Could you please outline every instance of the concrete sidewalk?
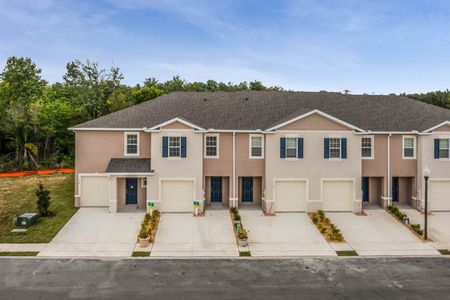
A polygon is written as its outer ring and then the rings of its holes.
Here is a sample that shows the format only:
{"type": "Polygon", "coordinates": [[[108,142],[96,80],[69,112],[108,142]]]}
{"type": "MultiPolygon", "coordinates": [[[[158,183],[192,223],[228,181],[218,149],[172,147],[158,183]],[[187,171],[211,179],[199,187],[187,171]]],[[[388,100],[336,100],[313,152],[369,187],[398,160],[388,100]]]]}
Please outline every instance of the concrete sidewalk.
{"type": "Polygon", "coordinates": [[[0,252],[40,252],[47,244],[45,243],[0,243],[0,252]]]}

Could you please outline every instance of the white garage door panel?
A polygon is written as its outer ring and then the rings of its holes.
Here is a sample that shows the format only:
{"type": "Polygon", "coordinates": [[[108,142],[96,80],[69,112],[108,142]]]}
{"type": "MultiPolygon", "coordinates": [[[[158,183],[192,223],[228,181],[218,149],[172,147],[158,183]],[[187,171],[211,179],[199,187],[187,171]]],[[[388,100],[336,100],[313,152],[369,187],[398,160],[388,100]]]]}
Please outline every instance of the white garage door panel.
{"type": "Polygon", "coordinates": [[[323,211],[352,211],[353,200],[354,194],[352,181],[323,181],[322,199],[323,203],[323,211]]]}
{"type": "Polygon", "coordinates": [[[167,180],[162,182],[161,209],[162,212],[193,212],[193,181],[175,181],[167,180]]]}
{"type": "Polygon", "coordinates": [[[435,211],[450,211],[450,181],[430,181],[429,190],[430,210],[435,211]]]}
{"type": "Polygon", "coordinates": [[[102,207],[109,206],[109,184],[108,177],[104,176],[86,176],[81,178],[81,201],[80,206],[85,207],[91,206],[94,207],[102,207]]]}
{"type": "Polygon", "coordinates": [[[306,195],[306,182],[302,181],[277,181],[275,185],[275,204],[277,212],[300,211],[305,211],[306,195]]]}

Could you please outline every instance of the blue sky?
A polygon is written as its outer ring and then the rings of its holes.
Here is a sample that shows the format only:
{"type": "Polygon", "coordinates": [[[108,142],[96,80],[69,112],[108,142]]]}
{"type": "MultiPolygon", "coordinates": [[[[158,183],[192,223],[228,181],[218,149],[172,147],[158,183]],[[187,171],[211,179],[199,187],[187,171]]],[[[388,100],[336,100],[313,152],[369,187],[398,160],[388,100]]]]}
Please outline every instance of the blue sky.
{"type": "Polygon", "coordinates": [[[350,90],[354,93],[422,92],[450,88],[450,0],[316,0],[280,1],[150,0],[105,0],[101,1],[35,0],[0,0],[0,68],[4,66],[7,56],[30,56],[43,71],[43,78],[51,82],[62,81],[66,63],[74,59],[99,61],[105,68],[111,65],[120,67],[128,84],[142,83],[147,76],[165,80],[177,74],[190,81],[203,81],[210,79],[228,82],[259,80],[268,85],[278,85],[288,89],[312,91],[322,90],[335,91],[350,90]]]}

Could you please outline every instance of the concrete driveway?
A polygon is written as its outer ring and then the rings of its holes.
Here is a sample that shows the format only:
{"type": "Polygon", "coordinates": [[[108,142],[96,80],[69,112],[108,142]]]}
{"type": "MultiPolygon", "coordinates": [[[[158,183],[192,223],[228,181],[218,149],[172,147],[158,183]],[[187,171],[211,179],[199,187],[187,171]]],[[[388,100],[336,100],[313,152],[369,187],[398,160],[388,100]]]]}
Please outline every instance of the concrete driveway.
{"type": "Polygon", "coordinates": [[[327,217],[336,225],[340,228],[347,242],[358,254],[363,256],[380,255],[400,255],[404,256],[413,255],[440,255],[430,244],[428,244],[422,241],[417,237],[407,228],[382,209],[365,209],[366,216],[358,216],[353,213],[326,213],[327,217]]]}
{"type": "Polygon", "coordinates": [[[144,213],[123,213],[109,214],[107,208],[80,208],[77,212],[54,238],[37,256],[75,257],[79,256],[112,257],[130,257],[135,245],[140,224],[144,217],[144,213]]]}
{"type": "MultiPolygon", "coordinates": [[[[432,212],[428,217],[428,233],[429,237],[433,240],[433,244],[436,249],[450,249],[450,212],[432,212]]],[[[420,224],[423,229],[424,227],[424,214],[411,207],[406,208],[400,207],[401,211],[407,214],[410,219],[411,223],[420,224]]]]}
{"type": "Polygon", "coordinates": [[[236,242],[229,212],[226,210],[206,210],[205,216],[195,217],[190,213],[162,213],[155,241],[150,255],[162,257],[169,256],[203,256],[207,257],[216,256],[239,256],[238,248],[236,242]]]}
{"type": "Polygon", "coordinates": [[[326,241],[312,222],[306,213],[279,213],[275,216],[266,217],[261,210],[240,210],[243,225],[249,232],[249,248],[252,256],[336,256],[335,252],[326,241]]]}

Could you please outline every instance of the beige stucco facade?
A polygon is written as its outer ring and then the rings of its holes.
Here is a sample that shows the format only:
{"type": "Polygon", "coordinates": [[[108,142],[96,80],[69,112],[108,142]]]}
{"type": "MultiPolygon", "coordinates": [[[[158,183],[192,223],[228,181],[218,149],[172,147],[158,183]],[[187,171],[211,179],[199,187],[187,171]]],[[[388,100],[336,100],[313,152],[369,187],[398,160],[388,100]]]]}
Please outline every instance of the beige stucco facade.
{"type": "Polygon", "coordinates": [[[162,199],[160,198],[161,194],[161,185],[164,180],[176,180],[192,181],[193,187],[194,201],[199,201],[203,205],[204,196],[203,183],[203,134],[196,132],[191,128],[184,128],[176,129],[171,126],[168,128],[164,127],[158,131],[152,132],[152,140],[151,147],[152,159],[151,164],[156,173],[149,180],[147,184],[147,201],[156,203],[156,208],[160,207],[162,199]],[[164,136],[173,136],[186,137],[187,143],[187,154],[186,158],[164,158],[162,154],[162,141],[164,136]]]}
{"type": "Polygon", "coordinates": [[[428,167],[431,172],[430,181],[449,181],[450,185],[450,159],[434,159],[434,139],[450,139],[450,126],[445,125],[435,129],[430,135],[424,135],[419,138],[419,143],[421,151],[418,162],[418,179],[417,193],[418,197],[417,202],[420,209],[424,209],[425,189],[425,181],[423,175],[423,168],[428,167]]]}
{"type": "MultiPolygon", "coordinates": [[[[306,117],[287,124],[270,132],[204,132],[180,122],[173,122],[155,130],[143,131],[130,131],[139,134],[139,155],[129,157],[151,158],[151,166],[155,171],[153,175],[129,175],[129,177],[138,177],[138,208],[147,208],[147,202],[155,202],[157,209],[161,203],[161,182],[168,180],[185,180],[192,181],[193,201],[199,201],[204,208],[204,201],[210,202],[210,177],[222,177],[222,200],[225,207],[232,205],[242,205],[242,177],[253,177],[253,204],[265,208],[269,202],[272,208],[277,209],[274,194],[275,181],[285,179],[304,180],[307,184],[306,211],[322,209],[323,199],[323,182],[329,180],[352,181],[354,193],[352,201],[354,211],[360,210],[362,203],[362,177],[368,177],[370,203],[387,205],[392,197],[392,177],[399,177],[399,202],[422,208],[424,195],[422,170],[426,165],[431,169],[433,180],[450,180],[450,159],[434,159],[434,138],[450,138],[450,126],[444,125],[435,129],[431,134],[382,134],[372,133],[374,157],[370,159],[362,159],[361,154],[361,139],[365,136],[355,132],[350,126],[317,114],[312,114],[306,117]],[[162,136],[182,136],[187,138],[187,158],[162,158],[162,136]],[[304,139],[304,158],[280,159],[280,137],[300,137],[304,139]],[[347,159],[324,159],[324,138],[340,137],[347,139],[347,159]],[[205,137],[209,134],[215,134],[219,138],[218,158],[205,158],[205,137]],[[263,137],[263,158],[250,158],[250,136],[259,134],[263,137]],[[416,139],[416,156],[412,159],[404,159],[403,154],[403,135],[412,136],[416,139]],[[147,188],[140,187],[143,176],[147,177],[147,188]]],[[[103,174],[111,158],[126,158],[124,151],[125,131],[88,130],[75,132],[75,183],[75,205],[80,206],[80,176],[97,174],[108,176],[110,188],[110,205],[112,211],[120,211],[125,205],[125,176],[103,174]]]]}
{"type": "MultiPolygon", "coordinates": [[[[310,211],[322,209],[322,181],[332,179],[340,180],[347,179],[354,182],[354,190],[353,208],[355,211],[360,210],[361,204],[361,176],[362,172],[361,157],[361,137],[357,135],[350,129],[320,116],[313,115],[295,122],[281,128],[274,133],[266,135],[266,189],[265,194],[266,206],[270,205],[274,200],[274,188],[276,180],[285,179],[306,179],[308,183],[308,190],[306,202],[306,210],[310,211]],[[294,137],[303,138],[304,142],[304,154],[303,158],[280,158],[280,137],[294,137]],[[332,137],[347,138],[347,159],[324,159],[324,139],[332,137]],[[309,124],[307,128],[304,124],[309,124]]],[[[270,206],[276,208],[276,202],[270,206]]]]}
{"type": "Polygon", "coordinates": [[[127,132],[135,133],[139,135],[139,157],[144,158],[150,158],[151,154],[151,134],[141,131],[75,131],[75,205],[80,206],[80,197],[78,196],[80,192],[79,179],[84,174],[100,173],[101,174],[105,172],[111,158],[122,158],[126,157],[124,148],[125,134],[127,132]]]}

